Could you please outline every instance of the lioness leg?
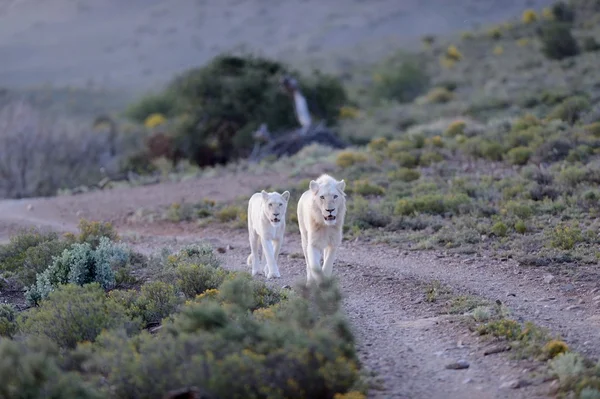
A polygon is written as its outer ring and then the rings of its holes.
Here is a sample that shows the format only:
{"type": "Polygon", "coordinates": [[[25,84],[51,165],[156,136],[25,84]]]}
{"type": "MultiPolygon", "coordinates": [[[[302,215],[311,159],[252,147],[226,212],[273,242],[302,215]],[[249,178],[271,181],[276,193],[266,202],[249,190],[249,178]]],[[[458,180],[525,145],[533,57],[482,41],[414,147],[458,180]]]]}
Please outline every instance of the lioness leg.
{"type": "Polygon", "coordinates": [[[323,272],[324,276],[329,277],[332,275],[333,263],[337,252],[337,248],[333,246],[329,246],[324,249],[324,253],[323,272]]]}
{"type": "Polygon", "coordinates": [[[308,280],[313,281],[320,282],[322,274],[321,265],[320,266],[321,260],[322,255],[320,250],[312,245],[307,245],[307,255],[308,255],[307,259],[308,263],[307,270],[308,275],[310,276],[308,280]]]}
{"type": "MultiPolygon", "coordinates": [[[[275,263],[278,269],[278,260],[282,245],[283,239],[281,240],[273,240],[274,250],[274,257],[275,263]]],[[[265,271],[265,276],[268,272],[268,269],[266,263],[264,267],[265,271]]],[[[279,273],[279,270],[277,270],[277,273],[279,273]]]]}
{"type": "Polygon", "coordinates": [[[263,254],[266,258],[268,271],[267,278],[280,277],[280,275],[274,254],[274,248],[272,240],[261,239],[263,251],[263,254]]]}
{"type": "Polygon", "coordinates": [[[250,245],[251,249],[251,253],[248,260],[251,265],[252,269],[252,276],[255,276],[256,274],[260,274],[259,252],[260,248],[260,238],[255,231],[250,231],[249,236],[250,245]]]}

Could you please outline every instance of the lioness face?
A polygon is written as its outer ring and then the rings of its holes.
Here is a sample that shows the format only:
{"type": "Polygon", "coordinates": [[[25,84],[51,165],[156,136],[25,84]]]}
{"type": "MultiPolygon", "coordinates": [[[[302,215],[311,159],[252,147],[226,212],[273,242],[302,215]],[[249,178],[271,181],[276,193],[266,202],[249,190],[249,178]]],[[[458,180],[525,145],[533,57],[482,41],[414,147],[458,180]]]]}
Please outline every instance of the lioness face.
{"type": "Polygon", "coordinates": [[[321,211],[325,224],[329,226],[335,225],[337,221],[339,207],[343,200],[343,189],[345,185],[344,181],[339,181],[336,186],[329,185],[319,185],[315,182],[316,186],[311,183],[311,189],[314,194],[314,200],[321,211]]]}
{"type": "Polygon", "coordinates": [[[272,226],[277,226],[285,219],[287,208],[288,201],[291,194],[287,191],[281,194],[275,192],[267,193],[264,189],[261,193],[263,198],[264,204],[263,210],[265,215],[270,222],[272,226]]]}

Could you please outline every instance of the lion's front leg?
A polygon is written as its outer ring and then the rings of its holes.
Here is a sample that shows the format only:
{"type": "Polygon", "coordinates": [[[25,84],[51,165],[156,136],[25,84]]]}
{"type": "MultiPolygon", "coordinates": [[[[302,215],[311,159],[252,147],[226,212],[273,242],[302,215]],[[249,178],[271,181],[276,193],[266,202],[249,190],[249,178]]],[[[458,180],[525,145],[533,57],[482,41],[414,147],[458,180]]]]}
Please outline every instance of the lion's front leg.
{"type": "MultiPolygon", "coordinates": [[[[283,240],[273,240],[274,250],[274,257],[276,268],[276,273],[275,277],[280,277],[280,273],[278,267],[278,262],[279,256],[281,249],[283,240]]],[[[265,262],[264,267],[264,274],[267,275],[269,271],[268,266],[265,262]]]]}
{"type": "Polygon", "coordinates": [[[324,255],[323,272],[324,276],[329,277],[331,277],[333,268],[333,263],[335,259],[335,257],[337,253],[337,247],[330,245],[324,249],[324,255]]]}
{"type": "Polygon", "coordinates": [[[310,244],[307,244],[307,276],[308,274],[307,284],[313,281],[320,282],[322,275],[321,264],[321,250],[310,244]]]}
{"type": "Polygon", "coordinates": [[[262,239],[263,256],[265,256],[268,270],[267,278],[280,277],[280,275],[274,254],[274,246],[271,240],[262,239]]]}

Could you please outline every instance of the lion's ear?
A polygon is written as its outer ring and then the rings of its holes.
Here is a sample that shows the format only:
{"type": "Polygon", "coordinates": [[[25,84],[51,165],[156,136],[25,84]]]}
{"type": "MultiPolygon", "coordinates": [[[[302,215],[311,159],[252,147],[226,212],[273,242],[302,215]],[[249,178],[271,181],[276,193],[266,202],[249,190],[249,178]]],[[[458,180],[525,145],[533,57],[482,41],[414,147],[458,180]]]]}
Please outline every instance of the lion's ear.
{"type": "Polygon", "coordinates": [[[344,191],[346,186],[346,184],[344,180],[342,179],[341,181],[337,182],[337,189],[341,191],[345,195],[344,191]]]}
{"type": "Polygon", "coordinates": [[[309,185],[310,190],[314,193],[312,194],[317,194],[317,193],[319,189],[319,185],[315,180],[311,180],[311,181],[309,185]]]}
{"type": "Polygon", "coordinates": [[[269,194],[264,190],[262,190],[261,193],[262,197],[265,201],[269,199],[269,194]]]}
{"type": "Polygon", "coordinates": [[[287,202],[288,202],[290,197],[290,192],[288,191],[286,191],[282,193],[282,198],[287,202]]]}

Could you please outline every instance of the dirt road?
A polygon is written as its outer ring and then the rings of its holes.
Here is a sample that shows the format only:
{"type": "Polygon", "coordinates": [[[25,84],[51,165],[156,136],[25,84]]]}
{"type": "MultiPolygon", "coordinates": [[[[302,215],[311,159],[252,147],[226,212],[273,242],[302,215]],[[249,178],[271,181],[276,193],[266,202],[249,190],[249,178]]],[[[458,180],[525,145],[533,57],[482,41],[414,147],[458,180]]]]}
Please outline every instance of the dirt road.
{"type": "MultiPolygon", "coordinates": [[[[366,366],[377,373],[381,380],[382,390],[373,392],[372,398],[523,398],[548,397],[548,383],[530,380],[532,384],[519,389],[501,388],[505,384],[527,376],[529,363],[512,361],[505,355],[483,356],[483,348],[487,345],[450,317],[440,315],[440,304],[424,301],[425,284],[437,280],[451,287],[454,292],[478,295],[492,301],[501,300],[511,309],[516,319],[532,321],[562,335],[573,348],[595,357],[600,356],[600,337],[597,333],[600,323],[598,305],[592,298],[600,294],[595,282],[574,283],[565,277],[555,277],[551,283],[544,282],[545,270],[524,268],[509,260],[503,261],[471,256],[444,257],[441,253],[425,252],[407,253],[381,245],[372,245],[359,241],[345,242],[333,270],[339,278],[345,299],[344,303],[358,340],[361,358],[366,366]],[[465,359],[471,366],[465,370],[446,369],[447,364],[465,359]]],[[[245,231],[212,226],[201,228],[189,223],[158,223],[130,224],[126,217],[140,207],[153,208],[183,200],[192,201],[207,198],[225,201],[249,194],[261,187],[282,184],[282,178],[275,175],[248,176],[241,174],[230,177],[234,184],[225,186],[221,178],[207,178],[183,182],[91,193],[76,196],[14,201],[0,201],[0,240],[24,226],[37,226],[66,231],[73,231],[80,216],[95,220],[111,220],[137,250],[148,253],[166,246],[173,248],[192,242],[205,240],[219,247],[229,248],[223,256],[225,267],[247,271],[245,261],[249,250],[245,231]]],[[[305,264],[300,254],[299,235],[289,233],[280,262],[283,278],[271,281],[276,285],[293,284],[305,280],[305,264]]]]}

